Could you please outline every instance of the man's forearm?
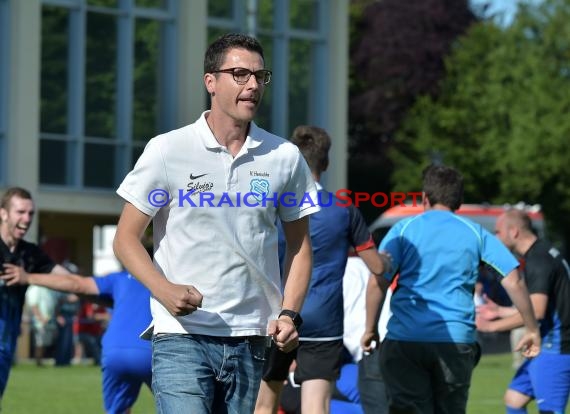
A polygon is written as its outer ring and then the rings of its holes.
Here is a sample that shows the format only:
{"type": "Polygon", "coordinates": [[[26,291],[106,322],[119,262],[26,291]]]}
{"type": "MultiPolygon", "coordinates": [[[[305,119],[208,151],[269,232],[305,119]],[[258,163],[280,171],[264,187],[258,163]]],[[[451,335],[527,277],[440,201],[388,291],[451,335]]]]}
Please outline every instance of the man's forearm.
{"type": "Polygon", "coordinates": [[[68,275],[52,274],[38,274],[32,273],[28,275],[28,283],[32,285],[37,285],[60,291],[82,294],[98,294],[99,292],[95,283],[92,278],[84,277],[78,275],[66,274],[68,275]]]}
{"type": "MultiPolygon", "coordinates": [[[[519,313],[516,307],[512,306],[499,306],[497,312],[499,317],[502,318],[506,318],[519,314],[519,313]]],[[[522,317],[521,319],[521,325],[523,324],[522,317]]]]}
{"type": "Polygon", "coordinates": [[[153,264],[151,259],[139,239],[135,237],[130,238],[126,237],[115,237],[114,250],[117,257],[123,265],[128,271],[154,294],[161,283],[166,281],[165,277],[159,273],[153,264]]]}
{"type": "Polygon", "coordinates": [[[284,288],[284,296],[282,306],[283,309],[289,309],[299,312],[302,308],[309,285],[312,272],[312,249],[309,231],[309,217],[305,217],[291,222],[283,222],[283,229],[286,241],[286,248],[284,272],[283,278],[284,288]]]}
{"type": "Polygon", "coordinates": [[[126,269],[156,296],[156,292],[167,283],[166,279],[153,265],[152,260],[141,241],[141,236],[150,223],[151,218],[138,210],[131,203],[126,203],[118,224],[117,229],[113,243],[113,249],[116,256],[126,269]]]}
{"type": "Polygon", "coordinates": [[[522,316],[517,310],[517,312],[507,317],[495,320],[490,322],[489,325],[492,332],[500,332],[507,331],[524,326],[525,324],[523,320],[522,316]]]}
{"type": "Polygon", "coordinates": [[[368,249],[360,251],[356,254],[364,261],[370,272],[376,275],[381,275],[386,271],[385,260],[378,252],[374,247],[368,249]]]}
{"type": "Polygon", "coordinates": [[[517,317],[521,317],[521,321],[528,330],[534,331],[538,331],[538,324],[536,320],[532,304],[524,280],[519,275],[516,269],[504,278],[502,284],[520,315],[513,315],[505,319],[504,326],[509,326],[506,324],[515,324],[517,320],[517,317]]]}
{"type": "Polygon", "coordinates": [[[381,276],[371,275],[368,281],[366,291],[366,319],[365,328],[366,332],[377,332],[378,321],[381,309],[385,298],[388,285],[387,281],[381,276]]]}
{"type": "Polygon", "coordinates": [[[312,269],[312,253],[310,244],[301,248],[299,251],[291,257],[288,272],[285,278],[285,282],[283,303],[282,308],[289,309],[299,312],[301,310],[309,285],[312,269]]]}

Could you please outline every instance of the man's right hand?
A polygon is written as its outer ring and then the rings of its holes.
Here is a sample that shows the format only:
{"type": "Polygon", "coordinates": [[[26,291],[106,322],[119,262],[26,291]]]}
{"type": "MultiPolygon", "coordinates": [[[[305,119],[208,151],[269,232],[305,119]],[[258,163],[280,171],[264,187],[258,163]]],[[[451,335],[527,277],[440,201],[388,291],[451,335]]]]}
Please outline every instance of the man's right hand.
{"type": "Polygon", "coordinates": [[[476,307],[477,315],[486,320],[492,320],[496,319],[500,317],[500,306],[489,298],[487,295],[483,295],[484,303],[476,307]]]}
{"type": "Polygon", "coordinates": [[[158,292],[153,292],[153,294],[156,298],[169,312],[172,316],[185,316],[192,313],[202,306],[203,295],[192,285],[179,285],[168,282],[163,284],[158,292]]]}
{"type": "Polygon", "coordinates": [[[361,346],[364,352],[370,352],[375,348],[374,343],[378,344],[379,342],[379,336],[377,333],[373,332],[365,332],[361,338],[361,346]]]}
{"type": "Polygon", "coordinates": [[[526,330],[526,332],[518,343],[514,351],[520,351],[523,356],[527,358],[533,358],[537,356],[540,352],[541,344],[541,339],[539,331],[530,331],[526,330]]]}

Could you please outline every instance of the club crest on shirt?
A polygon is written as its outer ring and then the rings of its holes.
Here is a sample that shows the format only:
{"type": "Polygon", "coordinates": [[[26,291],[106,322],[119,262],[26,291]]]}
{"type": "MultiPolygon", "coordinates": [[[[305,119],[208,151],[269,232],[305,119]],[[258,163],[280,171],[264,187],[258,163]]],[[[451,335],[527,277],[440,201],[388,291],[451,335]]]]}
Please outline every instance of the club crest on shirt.
{"type": "Polygon", "coordinates": [[[260,203],[263,199],[263,198],[269,194],[269,181],[265,179],[252,179],[250,182],[250,191],[260,203]]]}

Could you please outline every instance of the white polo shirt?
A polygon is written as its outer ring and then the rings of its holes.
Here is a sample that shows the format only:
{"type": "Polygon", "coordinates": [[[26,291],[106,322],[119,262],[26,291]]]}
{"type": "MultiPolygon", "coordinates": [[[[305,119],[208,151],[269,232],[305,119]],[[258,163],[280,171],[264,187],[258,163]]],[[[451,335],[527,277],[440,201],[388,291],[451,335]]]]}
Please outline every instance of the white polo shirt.
{"type": "Polygon", "coordinates": [[[282,303],[281,282],[278,259],[276,219],[292,221],[320,210],[311,200],[317,200],[315,184],[305,160],[295,145],[258,127],[252,122],[245,143],[235,158],[216,140],[206,122],[205,113],[194,123],[151,139],[133,169],[116,192],[142,212],[153,217],[155,264],[168,280],[177,284],[194,285],[203,295],[202,308],[185,317],[173,317],[156,299],[150,298],[155,333],[190,333],[219,336],[265,335],[268,321],[277,316],[282,303]]]}

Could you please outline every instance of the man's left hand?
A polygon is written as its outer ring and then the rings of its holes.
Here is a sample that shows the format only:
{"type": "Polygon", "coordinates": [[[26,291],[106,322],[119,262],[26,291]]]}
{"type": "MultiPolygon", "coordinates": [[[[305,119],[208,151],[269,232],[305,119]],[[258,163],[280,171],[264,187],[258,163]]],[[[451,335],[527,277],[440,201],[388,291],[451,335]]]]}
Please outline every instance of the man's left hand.
{"type": "Polygon", "coordinates": [[[293,351],[299,344],[299,336],[296,328],[292,321],[287,318],[289,317],[283,317],[279,319],[270,321],[268,327],[268,333],[272,338],[278,349],[287,353],[293,351]]]}

